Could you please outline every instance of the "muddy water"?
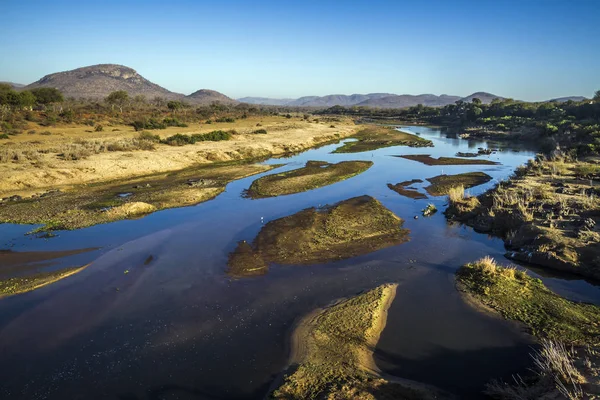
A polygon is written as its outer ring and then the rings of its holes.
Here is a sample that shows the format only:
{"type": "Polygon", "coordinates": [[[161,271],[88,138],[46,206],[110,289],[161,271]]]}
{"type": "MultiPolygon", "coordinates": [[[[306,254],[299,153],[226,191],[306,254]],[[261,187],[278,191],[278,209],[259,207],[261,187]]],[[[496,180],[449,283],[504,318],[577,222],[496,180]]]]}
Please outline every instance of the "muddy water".
{"type": "MultiPolygon", "coordinates": [[[[484,383],[492,377],[506,377],[528,366],[529,339],[508,322],[480,314],[462,302],[454,288],[453,271],[462,264],[488,254],[502,260],[503,242],[460,226],[448,225],[440,211],[431,218],[412,219],[430,201],[443,211],[446,199],[412,200],[387,189],[387,184],[448,173],[483,171],[495,178],[492,182],[469,190],[475,194],[485,190],[534,155],[530,150],[509,148],[488,157],[502,165],[480,166],[429,166],[390,155],[417,154],[452,156],[458,151],[469,151],[489,144],[448,138],[440,130],[414,126],[407,129],[434,141],[435,148],[418,149],[395,147],[357,154],[330,154],[336,144],[267,163],[285,165],[269,174],[300,167],[308,160],[329,161],[366,160],[375,162],[372,168],[357,177],[312,191],[274,198],[254,200],[240,196],[259,175],[231,183],[217,199],[192,207],[161,211],[139,220],[118,222],[64,233],[50,239],[34,239],[24,235],[32,227],[0,225],[0,248],[20,252],[48,252],[100,248],[55,259],[50,266],[41,263],[38,268],[58,268],[94,262],[83,272],[37,291],[0,300],[0,399],[196,399],[261,398],[273,379],[286,365],[288,339],[294,321],[315,308],[385,282],[399,282],[399,290],[376,352],[376,363],[386,372],[440,386],[462,396],[476,398],[484,383]],[[404,220],[412,238],[407,243],[343,261],[313,266],[273,266],[265,276],[234,280],[225,275],[227,256],[240,239],[251,241],[264,223],[310,207],[332,203],[363,194],[372,195],[404,220]]],[[[581,280],[556,276],[542,277],[555,291],[582,300],[600,302],[599,288],[581,280]]]]}

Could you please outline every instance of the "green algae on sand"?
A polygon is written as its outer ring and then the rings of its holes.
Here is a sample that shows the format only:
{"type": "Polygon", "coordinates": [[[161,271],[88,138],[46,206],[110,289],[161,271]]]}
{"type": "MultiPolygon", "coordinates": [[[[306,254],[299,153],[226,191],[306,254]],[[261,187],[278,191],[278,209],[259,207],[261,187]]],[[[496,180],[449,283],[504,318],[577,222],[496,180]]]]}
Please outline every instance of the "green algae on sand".
{"type": "Polygon", "coordinates": [[[75,274],[86,268],[90,264],[79,267],[71,267],[49,272],[40,272],[25,276],[14,277],[2,279],[0,281],[0,299],[10,296],[23,293],[29,292],[51,284],[75,274]]]}
{"type": "Polygon", "coordinates": [[[369,169],[373,164],[373,162],[367,161],[346,161],[333,164],[325,162],[313,161],[307,161],[305,167],[272,175],[268,175],[255,180],[247,191],[247,195],[252,198],[272,197],[302,192],[326,186],[355,176],[369,169]]]}
{"type": "Polygon", "coordinates": [[[292,215],[269,222],[261,230],[251,245],[244,241],[239,243],[237,248],[229,256],[228,273],[233,276],[261,275],[267,272],[269,263],[292,265],[297,264],[304,265],[334,261],[364,254],[405,242],[408,238],[409,230],[401,228],[404,222],[375,199],[367,195],[353,198],[322,208],[309,208],[292,215]]]}
{"type": "Polygon", "coordinates": [[[432,196],[440,196],[448,194],[449,190],[455,187],[461,186],[466,189],[480,185],[489,182],[492,178],[492,177],[482,172],[471,172],[452,175],[440,175],[427,179],[431,184],[424,189],[432,196]]]}
{"type": "Polygon", "coordinates": [[[416,135],[394,129],[389,127],[375,126],[371,126],[363,129],[351,137],[358,140],[346,143],[342,146],[336,149],[333,153],[355,153],[375,150],[381,148],[395,146],[424,147],[433,147],[433,143],[430,140],[424,139],[416,135]]]}
{"type": "Polygon", "coordinates": [[[388,188],[394,191],[403,196],[408,197],[414,199],[427,199],[428,197],[424,194],[415,189],[407,187],[416,183],[422,183],[423,181],[419,179],[414,179],[409,181],[405,181],[395,184],[387,184],[388,188]]]}
{"type": "Polygon", "coordinates": [[[385,284],[351,298],[342,300],[322,310],[317,310],[305,317],[295,329],[292,342],[291,365],[278,388],[270,394],[271,399],[345,399],[372,400],[380,398],[388,398],[412,400],[440,399],[445,397],[441,393],[413,382],[404,380],[400,381],[388,376],[381,378],[373,359],[373,351],[385,326],[387,318],[387,312],[394,299],[398,284],[385,284]]]}
{"type": "Polygon", "coordinates": [[[158,210],[194,205],[212,199],[225,190],[226,184],[234,180],[270,170],[274,167],[255,163],[234,161],[197,166],[175,171],[152,174],[106,182],[76,186],[68,191],[56,192],[46,196],[5,203],[0,205],[0,222],[27,224],[44,224],[31,233],[55,230],[71,230],[119,220],[139,218],[158,210]]]}
{"type": "Polygon", "coordinates": [[[399,155],[393,157],[397,157],[419,162],[429,166],[448,165],[496,165],[500,163],[494,162],[489,160],[479,159],[469,159],[449,157],[444,157],[434,158],[429,155],[425,154],[420,154],[418,155],[399,155]]]}

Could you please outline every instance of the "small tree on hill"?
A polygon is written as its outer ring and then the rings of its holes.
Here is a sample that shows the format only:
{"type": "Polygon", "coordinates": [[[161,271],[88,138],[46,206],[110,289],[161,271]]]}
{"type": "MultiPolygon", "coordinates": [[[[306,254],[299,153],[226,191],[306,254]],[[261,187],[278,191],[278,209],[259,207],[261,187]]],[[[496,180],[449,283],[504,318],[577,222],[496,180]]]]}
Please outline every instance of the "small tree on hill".
{"type": "Polygon", "coordinates": [[[47,105],[64,102],[63,94],[56,88],[43,87],[41,88],[36,88],[31,90],[31,93],[35,96],[37,104],[47,105]]]}
{"type": "Polygon", "coordinates": [[[119,107],[119,109],[122,114],[123,110],[123,106],[129,101],[129,96],[127,92],[123,90],[118,90],[120,91],[115,91],[109,94],[106,99],[105,99],[108,104],[111,104],[113,111],[115,106],[119,107]]]}

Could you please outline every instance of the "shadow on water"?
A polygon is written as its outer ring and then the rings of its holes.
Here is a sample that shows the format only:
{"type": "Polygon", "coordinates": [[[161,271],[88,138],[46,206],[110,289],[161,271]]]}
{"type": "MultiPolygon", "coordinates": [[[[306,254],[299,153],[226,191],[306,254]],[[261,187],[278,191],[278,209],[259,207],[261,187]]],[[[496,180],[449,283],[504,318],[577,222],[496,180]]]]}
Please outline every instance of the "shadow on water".
{"type": "MultiPolygon", "coordinates": [[[[409,127],[436,144],[432,149],[395,147],[354,154],[329,154],[339,145],[331,145],[267,163],[286,164],[269,174],[297,168],[312,160],[328,161],[363,160],[376,162],[370,169],[356,177],[308,192],[254,201],[240,196],[262,174],[232,182],[216,199],[193,207],[165,210],[135,221],[122,221],[59,234],[46,241],[23,236],[31,227],[0,225],[0,241],[16,251],[60,251],[98,247],[103,249],[55,260],[57,268],[72,262],[93,264],[81,273],[50,286],[0,301],[0,371],[0,398],[7,399],[45,398],[50,399],[79,398],[161,399],[166,398],[215,399],[260,398],[286,364],[290,331],[296,319],[319,307],[390,281],[400,284],[374,356],[382,371],[449,389],[467,396],[476,395],[488,379],[517,372],[527,366],[530,340],[510,323],[476,311],[462,301],[454,286],[454,271],[461,265],[488,254],[502,260],[503,242],[459,225],[449,225],[442,214],[446,201],[444,197],[416,200],[403,197],[388,188],[386,184],[438,176],[443,169],[389,156],[395,154],[428,154],[437,158],[487,144],[448,138],[436,128],[409,127]],[[264,276],[232,280],[226,275],[227,257],[239,240],[252,241],[264,224],[307,208],[329,204],[367,194],[406,221],[403,226],[411,231],[409,242],[346,260],[319,265],[295,266],[272,265],[264,276]],[[440,211],[432,217],[413,219],[427,203],[434,203],[440,211]]],[[[486,172],[494,180],[470,190],[474,195],[488,189],[534,155],[523,148],[519,152],[505,151],[485,157],[503,164],[491,166],[444,166],[443,173],[486,172]]],[[[600,289],[581,282],[543,277],[560,293],[584,293],[587,300],[600,300],[600,289]]]]}

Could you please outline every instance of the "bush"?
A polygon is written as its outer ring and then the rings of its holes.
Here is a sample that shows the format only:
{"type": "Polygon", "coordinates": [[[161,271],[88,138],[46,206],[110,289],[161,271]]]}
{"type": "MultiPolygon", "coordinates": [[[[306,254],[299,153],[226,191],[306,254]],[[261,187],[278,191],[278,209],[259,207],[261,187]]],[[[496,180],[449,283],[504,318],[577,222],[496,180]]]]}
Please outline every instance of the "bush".
{"type": "Polygon", "coordinates": [[[216,119],[215,122],[222,123],[234,123],[235,121],[235,119],[231,117],[223,117],[216,119]]]}
{"type": "Polygon", "coordinates": [[[259,129],[257,130],[256,130],[252,133],[257,134],[267,134],[267,133],[266,129],[259,129]]]}
{"type": "Polygon", "coordinates": [[[99,132],[103,131],[103,126],[99,124],[99,126],[98,124],[95,128],[95,132],[99,132]]]}
{"type": "Polygon", "coordinates": [[[147,120],[142,120],[134,121],[134,122],[130,124],[134,127],[135,131],[141,131],[146,129],[150,130],[155,129],[166,129],[167,125],[163,122],[161,122],[153,118],[151,118],[147,120]]]}
{"type": "Polygon", "coordinates": [[[163,124],[167,125],[165,126],[184,127],[188,127],[188,125],[178,120],[177,118],[173,117],[168,117],[163,120],[163,124]]]}
{"type": "Polygon", "coordinates": [[[190,135],[182,134],[177,134],[169,137],[161,141],[161,143],[166,144],[173,146],[182,146],[188,144],[193,144],[197,142],[206,141],[214,141],[229,140],[231,137],[231,133],[219,130],[204,134],[194,134],[190,135]]]}
{"type": "Polygon", "coordinates": [[[212,119],[211,121],[210,119],[206,121],[205,124],[212,124],[212,119]]]}
{"type": "Polygon", "coordinates": [[[141,140],[149,141],[155,143],[159,143],[161,140],[159,135],[154,135],[151,133],[147,131],[143,131],[138,135],[138,139],[141,140]]]}
{"type": "Polygon", "coordinates": [[[9,136],[5,133],[1,134],[0,135],[0,139],[9,139],[9,136]]]}

